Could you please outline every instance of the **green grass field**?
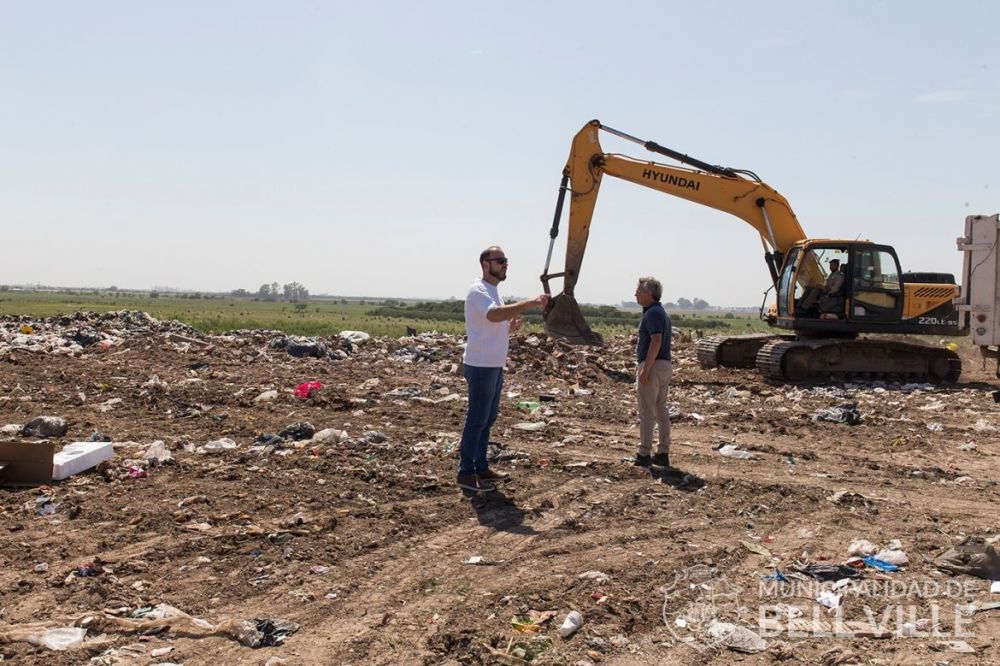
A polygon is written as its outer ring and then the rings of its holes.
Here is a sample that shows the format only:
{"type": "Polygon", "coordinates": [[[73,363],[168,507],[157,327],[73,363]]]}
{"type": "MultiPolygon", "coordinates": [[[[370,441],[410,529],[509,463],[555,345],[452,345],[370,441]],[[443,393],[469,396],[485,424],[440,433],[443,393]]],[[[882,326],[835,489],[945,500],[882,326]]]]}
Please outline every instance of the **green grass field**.
{"type": "MultiPolygon", "coordinates": [[[[23,315],[40,318],[72,314],[79,311],[103,312],[117,310],[142,310],[161,320],[178,320],[206,333],[243,329],[273,329],[296,335],[319,336],[335,334],[345,330],[361,330],[376,336],[403,336],[409,326],[419,332],[434,331],[456,334],[464,334],[460,302],[453,302],[403,304],[397,301],[342,299],[314,299],[301,304],[215,296],[189,297],[162,294],[156,298],[143,293],[0,291],[0,315],[23,315]]],[[[687,330],[720,331],[735,333],[762,331],[768,328],[755,315],[715,313],[671,313],[675,327],[687,330]]],[[[607,306],[584,310],[596,331],[605,337],[635,333],[637,315],[631,312],[609,317],[607,306]]],[[[527,316],[526,331],[543,331],[540,314],[536,312],[527,316]]]]}

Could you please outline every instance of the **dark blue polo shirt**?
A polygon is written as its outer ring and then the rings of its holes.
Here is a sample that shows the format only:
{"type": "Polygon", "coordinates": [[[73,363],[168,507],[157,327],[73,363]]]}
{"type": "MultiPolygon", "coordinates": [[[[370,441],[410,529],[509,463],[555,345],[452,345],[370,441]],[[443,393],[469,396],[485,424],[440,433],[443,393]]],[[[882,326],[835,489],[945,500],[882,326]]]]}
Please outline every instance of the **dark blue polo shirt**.
{"type": "Polygon", "coordinates": [[[644,309],[638,332],[638,341],[636,351],[638,363],[645,361],[650,346],[652,334],[663,333],[660,349],[656,359],[671,360],[670,352],[672,325],[669,317],[660,302],[655,302],[644,309]]]}

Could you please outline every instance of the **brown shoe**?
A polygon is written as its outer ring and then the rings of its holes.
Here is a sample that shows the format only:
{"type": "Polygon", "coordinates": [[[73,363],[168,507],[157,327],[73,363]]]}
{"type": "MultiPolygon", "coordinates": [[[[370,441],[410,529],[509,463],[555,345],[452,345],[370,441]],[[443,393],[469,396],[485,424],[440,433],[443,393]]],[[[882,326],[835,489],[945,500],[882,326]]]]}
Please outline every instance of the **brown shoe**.
{"type": "Polygon", "coordinates": [[[488,468],[487,470],[478,474],[479,479],[482,480],[494,482],[500,482],[508,480],[511,476],[507,473],[494,471],[488,468]]]}
{"type": "Polygon", "coordinates": [[[488,492],[496,489],[491,482],[480,479],[480,477],[474,474],[458,475],[456,482],[459,488],[464,491],[473,492],[488,492]]]}

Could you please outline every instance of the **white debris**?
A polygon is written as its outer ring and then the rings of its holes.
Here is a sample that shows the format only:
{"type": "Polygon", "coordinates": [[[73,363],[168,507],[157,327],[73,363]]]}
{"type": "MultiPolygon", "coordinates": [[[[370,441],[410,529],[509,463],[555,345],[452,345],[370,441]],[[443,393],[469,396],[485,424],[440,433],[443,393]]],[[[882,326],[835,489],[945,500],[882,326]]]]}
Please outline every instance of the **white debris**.
{"type": "Polygon", "coordinates": [[[269,390],[263,392],[257,396],[254,400],[255,403],[268,402],[275,401],[278,397],[278,390],[269,390]]]}
{"type": "Polygon", "coordinates": [[[731,444],[725,444],[718,449],[718,451],[722,456],[735,459],[748,460],[754,457],[753,453],[740,449],[737,445],[731,444]]]}
{"type": "Polygon", "coordinates": [[[229,438],[223,438],[223,439],[211,441],[204,445],[197,448],[196,452],[200,454],[211,454],[220,453],[227,450],[232,450],[238,448],[238,444],[233,440],[229,438]]]}
{"type": "Polygon", "coordinates": [[[708,631],[711,637],[726,647],[735,651],[747,653],[755,653],[763,651],[768,647],[766,641],[753,631],[744,627],[730,623],[713,620],[709,626],[708,631]]]}

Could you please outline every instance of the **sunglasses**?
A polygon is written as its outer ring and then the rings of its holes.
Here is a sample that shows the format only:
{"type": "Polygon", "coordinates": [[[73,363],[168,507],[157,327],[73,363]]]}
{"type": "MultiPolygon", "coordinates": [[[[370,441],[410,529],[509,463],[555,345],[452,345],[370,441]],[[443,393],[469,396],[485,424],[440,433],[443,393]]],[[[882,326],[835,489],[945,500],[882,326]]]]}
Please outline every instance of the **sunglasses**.
{"type": "Polygon", "coordinates": [[[485,260],[489,262],[494,262],[498,263],[502,265],[507,265],[508,263],[508,258],[506,257],[501,257],[497,258],[492,258],[485,260]]]}

